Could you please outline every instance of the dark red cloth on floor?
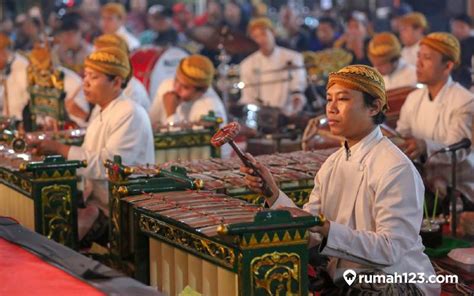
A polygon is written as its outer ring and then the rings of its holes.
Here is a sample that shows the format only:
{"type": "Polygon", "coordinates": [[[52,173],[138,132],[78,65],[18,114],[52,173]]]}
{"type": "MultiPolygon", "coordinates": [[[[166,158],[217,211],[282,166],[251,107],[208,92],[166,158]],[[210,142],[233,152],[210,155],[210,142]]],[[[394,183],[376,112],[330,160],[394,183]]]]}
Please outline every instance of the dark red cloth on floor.
{"type": "Polygon", "coordinates": [[[1,238],[0,239],[0,295],[13,295],[18,296],[25,295],[35,295],[39,296],[43,295],[80,296],[94,296],[105,295],[94,287],[74,277],[62,270],[44,261],[40,258],[24,249],[1,238]]]}

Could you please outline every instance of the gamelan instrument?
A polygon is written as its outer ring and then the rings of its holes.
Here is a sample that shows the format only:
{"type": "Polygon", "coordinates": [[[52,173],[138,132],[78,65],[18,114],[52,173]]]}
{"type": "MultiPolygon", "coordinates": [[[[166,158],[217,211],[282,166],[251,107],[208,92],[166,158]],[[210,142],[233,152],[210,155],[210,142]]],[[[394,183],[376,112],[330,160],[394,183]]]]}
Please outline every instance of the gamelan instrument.
{"type": "Polygon", "coordinates": [[[221,194],[204,191],[173,192],[139,195],[126,198],[133,207],[136,231],[135,257],[136,275],[138,279],[153,286],[168,295],[177,295],[187,286],[204,295],[302,295],[308,293],[306,267],[308,255],[307,248],[309,234],[306,229],[323,223],[321,217],[308,216],[293,218],[288,211],[261,210],[257,207],[221,194]]]}
{"type": "Polygon", "coordinates": [[[79,194],[77,183],[76,170],[87,165],[82,161],[69,161],[60,156],[49,156],[41,159],[28,153],[16,153],[8,146],[0,146],[0,215],[14,218],[27,228],[72,248],[78,248],[77,227],[77,210],[79,194]]]}
{"type": "MultiPolygon", "coordinates": [[[[260,194],[254,193],[247,188],[239,169],[239,159],[234,158],[228,159],[213,158],[215,159],[171,162],[159,166],[155,165],[141,166],[126,166],[122,164],[119,157],[115,157],[114,160],[106,161],[107,174],[109,178],[110,202],[111,235],[110,240],[111,252],[118,257],[127,260],[133,257],[135,242],[133,231],[133,211],[130,203],[126,202],[126,198],[146,193],[166,192],[170,191],[205,190],[227,195],[261,207],[265,198],[260,194]]],[[[322,164],[336,149],[308,151],[256,156],[257,161],[266,164],[273,175],[278,186],[286,194],[300,207],[307,202],[314,185],[314,177],[322,164]]]]}
{"type": "Polygon", "coordinates": [[[176,124],[153,126],[154,136],[155,155],[156,163],[160,164],[168,161],[198,159],[206,159],[212,157],[220,157],[220,149],[211,145],[210,140],[212,136],[218,130],[219,126],[222,122],[222,118],[218,117],[211,111],[209,114],[202,116],[200,121],[196,122],[187,122],[176,124]]]}

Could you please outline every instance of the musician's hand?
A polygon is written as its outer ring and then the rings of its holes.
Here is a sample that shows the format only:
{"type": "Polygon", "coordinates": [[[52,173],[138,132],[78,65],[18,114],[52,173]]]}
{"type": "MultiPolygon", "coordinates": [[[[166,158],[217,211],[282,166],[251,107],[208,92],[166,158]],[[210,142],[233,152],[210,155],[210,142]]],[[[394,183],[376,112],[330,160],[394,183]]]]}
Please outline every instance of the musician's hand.
{"type": "Polygon", "coordinates": [[[308,144],[311,139],[315,136],[317,135],[319,129],[320,119],[319,117],[316,117],[309,120],[302,137],[302,149],[306,151],[307,150],[309,150],[308,144]]]}
{"type": "Polygon", "coordinates": [[[438,192],[439,197],[441,200],[445,198],[447,196],[448,192],[447,193],[448,184],[447,180],[440,176],[436,176],[428,180],[427,185],[431,191],[435,193],[438,192]]]}
{"type": "MultiPolygon", "coordinates": [[[[267,167],[259,162],[256,161],[251,154],[247,153],[246,155],[256,168],[272,192],[272,197],[266,197],[270,207],[278,197],[279,193],[279,188],[276,183],[272,175],[267,167]]],[[[245,182],[248,187],[253,191],[259,193],[263,193],[262,191],[263,183],[261,178],[255,174],[255,171],[251,168],[245,166],[241,166],[240,171],[245,174],[245,182]]]]}
{"type": "Polygon", "coordinates": [[[176,110],[180,103],[179,97],[177,95],[174,91],[169,91],[163,95],[163,102],[167,117],[172,116],[176,111],[176,110]]]}
{"type": "Polygon", "coordinates": [[[404,143],[398,147],[412,160],[419,158],[421,155],[426,153],[426,143],[425,141],[421,139],[411,138],[406,138],[404,143]]]}
{"type": "Polygon", "coordinates": [[[285,207],[281,206],[276,208],[279,210],[283,210],[287,211],[291,213],[292,217],[298,217],[311,216],[311,214],[309,212],[305,211],[302,209],[294,207],[285,207]]]}
{"type": "Polygon", "coordinates": [[[294,94],[292,97],[292,106],[293,114],[295,114],[299,112],[303,109],[304,105],[304,101],[301,94],[294,94]]]}
{"type": "Polygon", "coordinates": [[[474,212],[462,212],[460,215],[460,227],[458,227],[458,235],[462,237],[463,236],[474,236],[474,212]]]}
{"type": "Polygon", "coordinates": [[[62,157],[67,157],[70,147],[70,146],[63,144],[53,140],[40,140],[33,144],[33,153],[39,155],[53,155],[58,154],[64,156],[62,157]]]}
{"type": "MultiPolygon", "coordinates": [[[[304,210],[299,208],[293,207],[278,207],[279,210],[285,210],[291,213],[292,217],[300,217],[311,216],[311,213],[307,212],[304,210]]],[[[322,226],[315,226],[309,229],[309,231],[317,233],[319,233],[326,238],[329,232],[330,223],[327,219],[322,226]]]]}

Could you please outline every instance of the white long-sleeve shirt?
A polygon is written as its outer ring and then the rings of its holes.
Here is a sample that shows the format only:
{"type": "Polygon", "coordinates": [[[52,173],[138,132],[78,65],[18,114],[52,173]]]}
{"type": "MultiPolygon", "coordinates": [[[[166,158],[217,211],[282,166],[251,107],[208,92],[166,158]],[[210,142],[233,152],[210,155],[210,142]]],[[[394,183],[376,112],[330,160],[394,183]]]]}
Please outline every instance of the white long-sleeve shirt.
{"type": "Polygon", "coordinates": [[[249,87],[243,87],[240,103],[245,104],[259,104],[280,108],[284,114],[290,115],[300,111],[306,101],[304,94],[307,85],[306,78],[306,72],[304,68],[303,56],[298,52],[277,46],[270,56],[265,56],[259,51],[252,54],[242,61],[240,68],[240,73],[242,82],[249,87]],[[292,99],[295,92],[303,100],[299,110],[294,110],[292,99]],[[270,71],[284,68],[287,66],[300,66],[300,69],[288,71],[286,70],[271,72],[270,71]],[[249,86],[260,83],[262,85],[249,86]]]}
{"type": "Polygon", "coordinates": [[[143,165],[149,163],[155,163],[155,158],[153,136],[150,122],[145,110],[140,106],[131,100],[121,95],[115,99],[104,109],[94,110],[95,116],[91,120],[87,128],[85,138],[81,147],[71,147],[68,156],[68,160],[87,160],[88,165],[85,169],[81,169],[79,173],[85,178],[85,192],[92,192],[92,197],[90,202],[103,210],[106,215],[108,215],[108,188],[105,169],[103,163],[106,159],[112,159],[116,155],[121,155],[123,164],[130,165],[143,165]]]}
{"type": "MultiPolygon", "coordinates": [[[[419,235],[423,212],[424,186],[421,178],[412,163],[392,142],[382,135],[380,128],[376,127],[373,131],[348,151],[343,146],[326,160],[316,175],[314,188],[310,195],[308,203],[302,208],[313,215],[324,214],[330,222],[328,237],[323,240],[320,249],[321,253],[330,257],[328,270],[335,281],[340,280],[344,271],[349,268],[356,270],[373,269],[380,269],[389,274],[398,273],[423,272],[426,278],[435,274],[428,257],[423,253],[424,247],[419,235]]],[[[439,295],[440,287],[436,284],[417,284],[426,295],[439,295]]],[[[297,207],[284,193],[280,191],[280,195],[272,207],[286,206],[297,207]]],[[[320,241],[320,236],[314,233],[311,238],[320,241]]]]}
{"type": "MultiPolygon", "coordinates": [[[[400,117],[397,123],[397,131],[404,136],[409,136],[425,140],[429,157],[436,151],[455,143],[465,138],[472,140],[474,112],[474,95],[458,83],[449,78],[446,83],[434,99],[430,101],[428,88],[417,89],[409,94],[400,112],[400,117]]],[[[457,189],[474,202],[474,178],[472,173],[474,169],[474,152],[463,149],[457,151],[457,189]]],[[[450,186],[451,182],[451,155],[447,153],[439,153],[429,159],[429,163],[425,167],[428,180],[435,177],[442,177],[450,186]]]]}
{"type": "Polygon", "coordinates": [[[419,51],[420,42],[418,42],[411,46],[404,46],[401,51],[401,57],[409,64],[416,67],[418,51],[419,51]]]}
{"type": "Polygon", "coordinates": [[[184,50],[178,47],[171,46],[166,49],[160,56],[156,62],[150,74],[149,94],[152,101],[156,98],[157,91],[161,84],[167,79],[175,77],[177,67],[181,60],[189,56],[189,54],[184,50]]]}
{"type": "Polygon", "coordinates": [[[163,98],[164,94],[174,89],[174,78],[172,78],[164,81],[160,86],[152,105],[149,110],[149,116],[153,125],[160,124],[164,125],[169,123],[192,122],[196,122],[200,120],[202,115],[207,115],[210,111],[214,111],[216,116],[220,117],[224,120],[223,124],[227,123],[227,116],[222,102],[218,95],[211,87],[199,98],[193,101],[180,103],[175,113],[171,116],[167,116],[163,102],[163,98]]]}
{"type": "Polygon", "coordinates": [[[144,86],[136,77],[132,77],[123,91],[125,96],[131,99],[141,106],[142,106],[147,112],[149,108],[151,103],[150,100],[148,93],[144,86]]]}
{"type": "Polygon", "coordinates": [[[397,66],[393,73],[387,75],[383,75],[385,85],[385,89],[388,90],[409,86],[415,86],[417,82],[416,70],[415,66],[409,64],[402,58],[400,58],[397,66]]]}
{"type": "Polygon", "coordinates": [[[14,52],[9,75],[6,78],[6,90],[3,84],[0,84],[0,102],[2,109],[2,114],[5,116],[14,116],[17,120],[22,120],[22,113],[24,108],[28,103],[30,96],[28,91],[27,74],[27,68],[29,63],[26,57],[14,52]],[[9,114],[6,113],[7,111],[6,101],[8,101],[8,108],[9,114]],[[5,100],[5,94],[8,94],[7,100],[5,100]]]}

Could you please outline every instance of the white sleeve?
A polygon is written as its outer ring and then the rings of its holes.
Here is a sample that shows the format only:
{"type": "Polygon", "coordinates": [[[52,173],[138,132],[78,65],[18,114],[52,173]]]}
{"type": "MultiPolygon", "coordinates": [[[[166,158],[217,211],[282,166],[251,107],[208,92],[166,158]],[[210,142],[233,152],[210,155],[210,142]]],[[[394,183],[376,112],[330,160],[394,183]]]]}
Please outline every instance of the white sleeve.
{"type": "Polygon", "coordinates": [[[157,91],[154,99],[149,109],[148,108],[148,113],[152,126],[154,126],[158,124],[165,124],[167,123],[167,119],[164,108],[163,101],[163,97],[165,93],[172,89],[168,86],[171,85],[168,81],[164,81],[160,86],[157,91]]]}
{"type": "Polygon", "coordinates": [[[413,93],[409,94],[401,108],[399,115],[399,119],[398,119],[396,127],[396,131],[404,137],[406,137],[411,136],[412,132],[411,131],[411,126],[412,112],[416,112],[418,110],[413,110],[415,107],[413,103],[415,98],[411,97],[415,94],[412,92],[413,93]]]}
{"type": "Polygon", "coordinates": [[[107,141],[104,147],[98,151],[90,150],[83,147],[79,147],[71,146],[68,155],[68,160],[87,160],[88,165],[84,170],[84,177],[91,179],[105,179],[105,170],[103,162],[108,159],[113,159],[113,155],[120,155],[124,161],[130,162],[136,158],[145,143],[149,142],[148,136],[149,127],[145,126],[149,120],[142,120],[135,112],[129,112],[114,118],[114,122],[110,124],[110,129],[108,129],[107,141]]]}
{"type": "Polygon", "coordinates": [[[424,187],[421,179],[414,169],[406,164],[402,164],[389,170],[386,174],[382,176],[376,188],[373,211],[375,218],[375,231],[356,230],[344,225],[331,221],[327,239],[323,240],[320,249],[323,255],[332,256],[362,264],[379,268],[396,264],[404,253],[412,248],[418,240],[423,211],[424,187]]]}
{"type": "MultiPolygon", "coordinates": [[[[319,181],[319,175],[317,174],[314,180],[314,186],[312,190],[307,203],[303,205],[303,210],[315,216],[321,214],[321,201],[319,181]]],[[[277,209],[280,207],[297,207],[293,201],[283,192],[280,190],[279,196],[271,207],[271,209],[277,209]]],[[[322,239],[321,235],[317,233],[310,233],[309,246],[311,247],[316,245],[320,243],[322,239]]]]}
{"type": "MultiPolygon", "coordinates": [[[[427,150],[427,154],[428,156],[445,147],[458,142],[465,138],[472,140],[472,131],[474,116],[474,100],[469,100],[467,103],[454,110],[450,116],[449,126],[446,127],[447,132],[447,138],[442,142],[436,142],[432,140],[425,139],[427,150]]],[[[431,158],[431,162],[434,163],[451,164],[451,153],[439,153],[431,158]]],[[[470,151],[466,149],[461,149],[456,152],[457,159],[460,163],[470,155],[470,151]]]]}

